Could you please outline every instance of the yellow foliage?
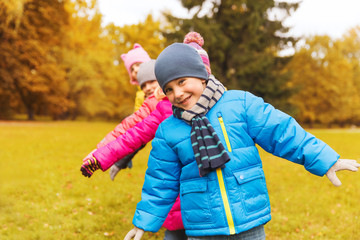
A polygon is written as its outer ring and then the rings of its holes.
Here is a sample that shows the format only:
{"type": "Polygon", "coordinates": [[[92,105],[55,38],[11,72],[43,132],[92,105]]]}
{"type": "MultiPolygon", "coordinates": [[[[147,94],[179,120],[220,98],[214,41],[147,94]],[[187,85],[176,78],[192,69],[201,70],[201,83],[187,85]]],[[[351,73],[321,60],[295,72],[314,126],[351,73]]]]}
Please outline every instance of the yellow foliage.
{"type": "Polygon", "coordinates": [[[357,73],[354,70],[354,64],[345,52],[343,47],[347,45],[343,43],[351,40],[332,40],[327,36],[316,36],[306,40],[305,46],[298,50],[289,64],[288,68],[293,74],[288,86],[297,90],[297,93],[290,99],[291,103],[298,107],[299,113],[297,117],[299,121],[310,123],[318,123],[330,125],[334,123],[344,124],[355,120],[359,121],[359,115],[353,110],[359,108],[360,104],[358,83],[355,77],[357,73]]]}
{"type": "Polygon", "coordinates": [[[163,48],[166,40],[161,35],[159,21],[154,21],[150,14],[144,22],[135,25],[120,27],[111,24],[106,27],[102,26],[102,16],[99,11],[96,0],[68,0],[58,1],[36,0],[6,0],[0,2],[0,34],[1,38],[0,47],[0,58],[4,61],[0,61],[0,90],[4,95],[0,100],[0,105],[2,112],[15,108],[7,101],[9,93],[13,93],[13,97],[18,105],[27,112],[30,120],[36,114],[51,115],[54,119],[61,118],[75,118],[80,115],[90,117],[121,118],[133,112],[136,87],[129,84],[129,77],[120,57],[122,53],[126,53],[132,48],[134,43],[140,43],[152,58],[156,58],[163,48]]]}

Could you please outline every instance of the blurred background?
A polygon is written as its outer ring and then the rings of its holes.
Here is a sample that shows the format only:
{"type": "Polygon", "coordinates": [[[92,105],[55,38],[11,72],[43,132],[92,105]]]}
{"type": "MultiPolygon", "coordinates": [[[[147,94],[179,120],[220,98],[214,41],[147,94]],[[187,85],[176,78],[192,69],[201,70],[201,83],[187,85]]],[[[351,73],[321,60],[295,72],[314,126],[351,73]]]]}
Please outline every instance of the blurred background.
{"type": "Polygon", "coordinates": [[[184,0],[158,1],[64,0],[1,0],[0,8],[0,119],[13,120],[91,120],[96,119],[117,121],[132,113],[136,88],[128,83],[128,76],[120,55],[130,50],[134,43],[140,43],[153,59],[169,44],[182,41],[188,31],[198,31],[205,39],[204,48],[210,57],[213,74],[229,88],[246,90],[264,98],[268,102],[293,116],[301,123],[308,127],[356,126],[360,124],[360,26],[355,23],[360,20],[356,13],[356,1],[280,1],[266,0],[238,1],[220,0],[194,1],[184,0]]]}
{"type": "MultiPolygon", "coordinates": [[[[132,219],[141,191],[151,145],[149,144],[135,156],[132,169],[124,169],[118,175],[115,181],[111,181],[107,172],[98,171],[89,179],[82,176],[79,170],[83,159],[108,132],[112,131],[119,121],[133,112],[137,87],[129,84],[129,76],[120,56],[133,48],[134,43],[138,43],[155,59],[164,48],[174,42],[182,42],[186,33],[197,30],[205,39],[204,48],[209,54],[213,74],[230,89],[240,89],[252,92],[294,117],[313,134],[327,143],[344,158],[359,160],[360,118],[360,0],[305,0],[301,1],[247,0],[130,0],[0,0],[0,240],[46,239],[122,239],[133,226],[132,219]]],[[[311,175],[300,166],[281,160],[259,149],[266,174],[273,215],[273,219],[266,226],[267,238],[273,240],[323,239],[327,240],[360,239],[359,174],[339,173],[343,186],[336,188],[326,179],[311,175]]],[[[147,233],[142,239],[163,240],[164,228],[157,233],[147,233]]]]}

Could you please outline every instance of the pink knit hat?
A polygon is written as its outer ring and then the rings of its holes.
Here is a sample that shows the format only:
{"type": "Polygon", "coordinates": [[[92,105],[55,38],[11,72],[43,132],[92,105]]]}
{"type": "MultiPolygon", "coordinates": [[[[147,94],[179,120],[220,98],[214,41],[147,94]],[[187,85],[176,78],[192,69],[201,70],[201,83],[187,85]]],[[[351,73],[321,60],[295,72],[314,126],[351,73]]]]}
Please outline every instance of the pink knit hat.
{"type": "Polygon", "coordinates": [[[209,57],[207,53],[202,47],[204,43],[204,39],[203,38],[199,33],[195,32],[189,32],[185,37],[183,42],[195,48],[201,57],[207,71],[209,75],[211,75],[211,71],[209,57]]]}
{"type": "Polygon", "coordinates": [[[124,54],[121,55],[121,57],[127,70],[130,77],[130,83],[134,85],[138,85],[138,82],[134,79],[132,78],[131,73],[131,66],[135,63],[141,63],[149,61],[151,59],[146,51],[142,48],[140,44],[136,43],[135,42],[133,49],[131,49],[128,53],[124,54]]]}

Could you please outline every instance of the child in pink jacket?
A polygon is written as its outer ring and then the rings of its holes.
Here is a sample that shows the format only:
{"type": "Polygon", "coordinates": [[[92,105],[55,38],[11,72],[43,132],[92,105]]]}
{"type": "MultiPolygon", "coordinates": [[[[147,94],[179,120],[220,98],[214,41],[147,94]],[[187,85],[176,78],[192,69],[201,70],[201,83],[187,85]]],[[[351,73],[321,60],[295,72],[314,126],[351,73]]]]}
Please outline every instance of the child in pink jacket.
{"type": "MultiPolygon", "coordinates": [[[[101,147],[114,140],[119,136],[124,133],[131,128],[148,116],[156,107],[157,103],[164,97],[157,90],[158,94],[156,96],[153,94],[156,88],[160,88],[157,81],[155,76],[154,71],[155,60],[151,60],[140,64],[137,74],[137,81],[142,89],[146,95],[149,95],[140,108],[133,114],[124,119],[121,123],[116,126],[114,130],[107,134],[103,140],[97,144],[97,148],[101,147]]],[[[118,161],[111,167],[110,172],[110,177],[113,181],[118,172],[122,169],[127,167],[131,167],[131,160],[134,156],[143,146],[140,146],[137,150],[130,154],[124,157],[123,161],[118,161]]],[[[84,160],[92,156],[92,153],[96,150],[94,150],[84,158],[84,160]]]]}
{"type": "MultiPolygon", "coordinates": [[[[143,49],[141,45],[137,43],[135,43],[132,49],[125,53],[120,56],[123,61],[125,67],[129,75],[130,80],[130,84],[137,86],[137,90],[134,105],[134,110],[135,112],[140,109],[145,99],[147,99],[152,93],[154,89],[152,89],[147,87],[146,93],[141,87],[138,80],[137,75],[139,69],[141,64],[150,61],[151,59],[147,52],[143,49]]],[[[112,181],[118,172],[122,169],[127,167],[132,168],[132,159],[135,155],[142,147],[136,151],[128,156],[126,156],[126,161],[123,161],[125,165],[121,165],[117,163],[112,167],[109,173],[112,181]]],[[[111,140],[115,139],[117,137],[106,139],[109,135],[105,137],[103,142],[99,143],[97,147],[103,145],[111,140]]],[[[149,102],[154,109],[157,103],[158,102],[149,102]]],[[[139,122],[150,113],[143,115],[141,111],[138,113],[142,114],[143,118],[139,119],[139,122]]],[[[131,121],[132,120],[128,118],[127,121],[131,121]]],[[[154,78],[150,80],[156,79],[154,75],[154,78]]],[[[152,85],[150,84],[146,83],[146,85],[152,85]]],[[[125,124],[127,122],[122,122],[125,124]]],[[[114,136],[119,136],[118,134],[114,136]]],[[[137,115],[132,116],[136,117],[137,115]]]]}
{"type": "MultiPolygon", "coordinates": [[[[154,138],[156,130],[160,123],[171,115],[172,115],[172,106],[168,99],[165,96],[157,105],[155,110],[141,122],[136,124],[133,128],[129,129],[115,140],[93,152],[92,156],[85,161],[81,168],[83,175],[90,178],[94,171],[98,169],[105,171],[111,167],[118,159],[122,159],[126,156],[134,152],[134,151],[154,138]]],[[[175,203],[164,223],[163,226],[168,229],[165,233],[165,239],[187,239],[181,218],[180,205],[179,197],[175,203]]],[[[211,74],[210,63],[206,51],[201,48],[203,40],[199,33],[190,33],[185,37],[184,42],[194,47],[202,58],[209,75],[211,74]]]]}

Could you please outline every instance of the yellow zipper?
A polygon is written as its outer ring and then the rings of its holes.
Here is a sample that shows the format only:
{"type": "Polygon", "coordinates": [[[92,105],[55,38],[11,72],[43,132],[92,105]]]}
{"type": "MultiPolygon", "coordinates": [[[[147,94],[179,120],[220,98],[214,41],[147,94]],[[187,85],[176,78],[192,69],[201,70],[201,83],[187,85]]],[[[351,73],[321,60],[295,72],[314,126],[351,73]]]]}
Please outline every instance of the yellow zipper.
{"type": "Polygon", "coordinates": [[[227,147],[229,152],[233,152],[232,151],[229,139],[227,133],[224,122],[222,117],[220,117],[222,116],[218,117],[220,124],[225,140],[227,147]]]}
{"type": "MultiPolygon", "coordinates": [[[[224,206],[227,219],[229,227],[230,232],[231,236],[233,234],[235,234],[235,228],[232,215],[231,212],[226,190],[224,182],[223,175],[221,168],[218,168],[216,171],[219,183],[221,194],[224,206]]],[[[221,127],[226,143],[227,147],[229,152],[231,152],[231,148],[230,143],[226,130],[223,119],[222,117],[218,117],[221,127]]]]}

